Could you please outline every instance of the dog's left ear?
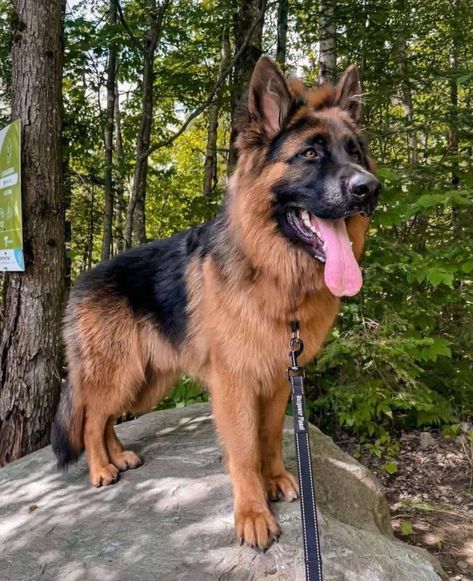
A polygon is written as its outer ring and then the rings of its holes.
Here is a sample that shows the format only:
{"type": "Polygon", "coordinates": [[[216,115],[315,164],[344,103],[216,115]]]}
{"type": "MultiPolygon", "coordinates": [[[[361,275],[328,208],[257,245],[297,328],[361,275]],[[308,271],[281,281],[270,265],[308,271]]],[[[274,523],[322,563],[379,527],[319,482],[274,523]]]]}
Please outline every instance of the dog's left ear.
{"type": "Polygon", "coordinates": [[[361,116],[362,104],[362,92],[357,65],[351,65],[344,72],[336,88],[336,95],[335,100],[337,105],[348,112],[354,120],[354,121],[358,123],[361,116]]]}
{"type": "Polygon", "coordinates": [[[287,83],[286,79],[279,67],[273,60],[266,56],[262,56],[258,61],[253,72],[249,87],[248,100],[248,112],[250,116],[260,122],[265,132],[269,137],[273,137],[281,130],[290,108],[292,99],[287,83]]]}

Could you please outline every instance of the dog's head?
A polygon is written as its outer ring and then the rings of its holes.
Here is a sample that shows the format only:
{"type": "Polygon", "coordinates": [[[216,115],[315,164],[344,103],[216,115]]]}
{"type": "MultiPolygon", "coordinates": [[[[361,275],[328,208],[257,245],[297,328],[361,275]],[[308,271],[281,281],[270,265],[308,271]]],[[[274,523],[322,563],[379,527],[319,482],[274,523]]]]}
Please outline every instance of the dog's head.
{"type": "Polygon", "coordinates": [[[239,159],[235,178],[247,184],[252,181],[260,191],[265,183],[270,194],[268,200],[277,234],[309,255],[312,260],[324,265],[324,277],[327,286],[335,296],[349,296],[357,293],[362,286],[361,274],[356,260],[361,252],[360,240],[350,239],[350,231],[355,232],[357,224],[364,233],[378,199],[380,184],[375,175],[359,125],[361,110],[361,88],[356,67],[352,66],[347,69],[336,87],[326,86],[307,90],[300,81],[286,78],[275,63],[267,57],[262,57],[258,62],[253,73],[245,105],[240,110],[237,120],[239,159]],[[355,255],[351,243],[356,243],[355,255]]]}

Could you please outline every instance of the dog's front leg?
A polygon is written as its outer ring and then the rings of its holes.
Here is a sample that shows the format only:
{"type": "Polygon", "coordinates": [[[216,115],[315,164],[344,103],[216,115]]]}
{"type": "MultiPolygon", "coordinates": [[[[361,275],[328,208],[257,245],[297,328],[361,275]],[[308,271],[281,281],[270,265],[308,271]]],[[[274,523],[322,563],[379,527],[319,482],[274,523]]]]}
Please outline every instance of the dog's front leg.
{"type": "Polygon", "coordinates": [[[280,384],[275,383],[275,391],[271,396],[262,398],[261,403],[260,444],[263,477],[269,500],[280,500],[293,501],[299,497],[299,486],[297,480],[285,467],[282,454],[282,435],[286,409],[290,393],[288,381],[284,379],[280,384]]]}
{"type": "Polygon", "coordinates": [[[235,506],[235,527],[237,536],[248,545],[258,547],[263,550],[269,547],[275,537],[279,536],[280,530],[276,520],[269,509],[261,469],[261,457],[259,441],[259,411],[257,397],[252,385],[224,369],[215,369],[211,383],[212,405],[215,422],[226,451],[228,467],[233,486],[235,506]]]}

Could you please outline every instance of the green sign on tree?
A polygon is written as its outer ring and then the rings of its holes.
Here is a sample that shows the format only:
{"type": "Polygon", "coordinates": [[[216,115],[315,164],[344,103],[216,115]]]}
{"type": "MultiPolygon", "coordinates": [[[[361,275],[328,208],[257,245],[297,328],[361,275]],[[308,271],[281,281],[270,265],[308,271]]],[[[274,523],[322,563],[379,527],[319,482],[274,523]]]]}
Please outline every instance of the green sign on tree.
{"type": "Polygon", "coordinates": [[[21,122],[17,120],[0,131],[0,271],[24,271],[22,223],[21,188],[21,122]]]}

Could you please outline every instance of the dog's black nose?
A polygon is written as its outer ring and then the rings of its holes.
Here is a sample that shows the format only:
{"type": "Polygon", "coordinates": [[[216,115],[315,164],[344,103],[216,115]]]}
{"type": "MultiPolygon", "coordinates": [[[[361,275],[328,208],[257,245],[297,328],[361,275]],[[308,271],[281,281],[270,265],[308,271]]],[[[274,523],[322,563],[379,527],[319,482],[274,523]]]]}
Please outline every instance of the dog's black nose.
{"type": "Polygon", "coordinates": [[[358,172],[352,176],[349,182],[349,189],[350,193],[361,201],[367,201],[370,199],[377,198],[380,188],[380,183],[374,175],[366,172],[358,172]]]}

